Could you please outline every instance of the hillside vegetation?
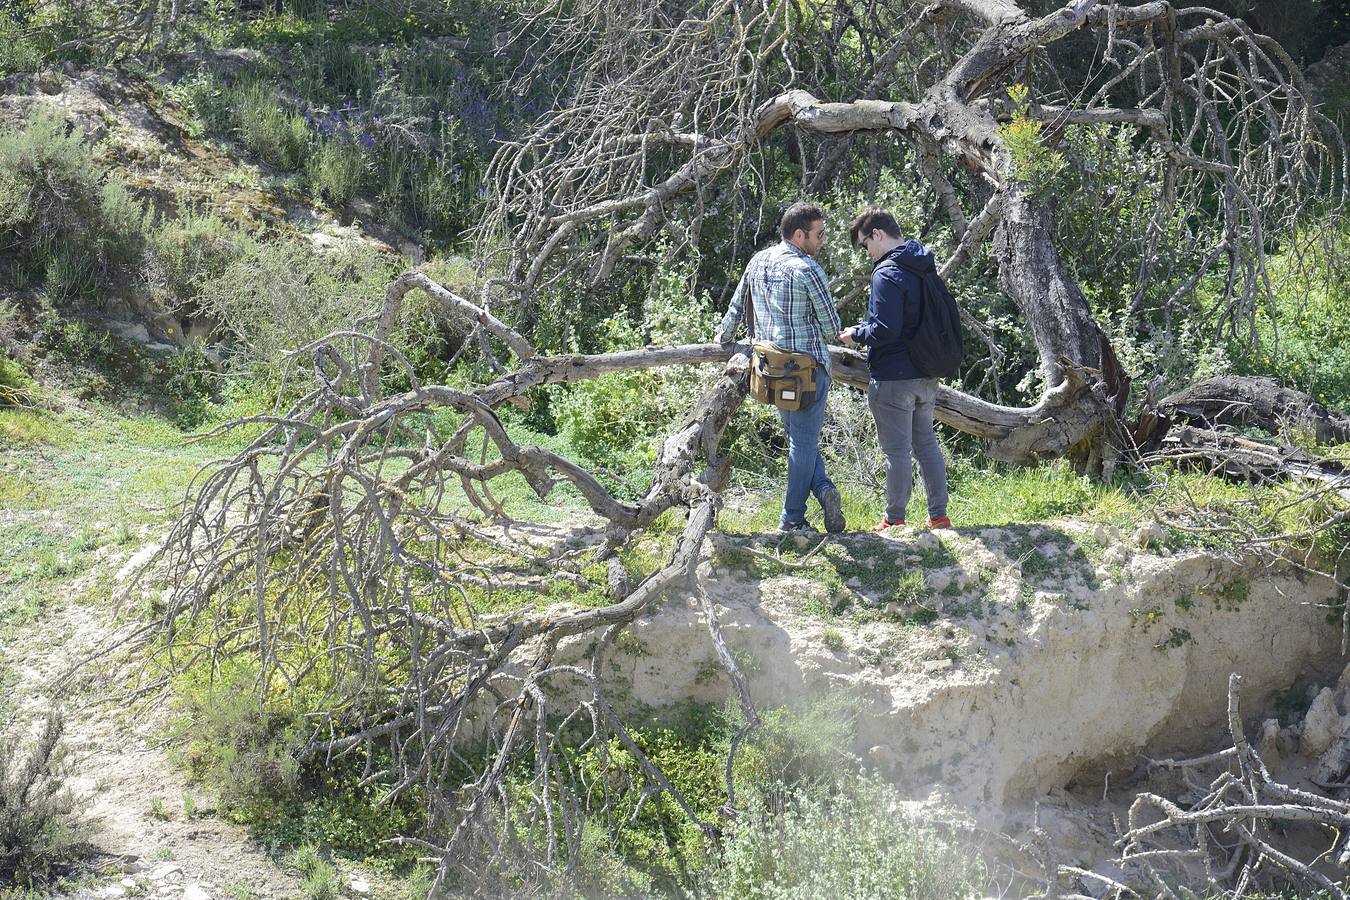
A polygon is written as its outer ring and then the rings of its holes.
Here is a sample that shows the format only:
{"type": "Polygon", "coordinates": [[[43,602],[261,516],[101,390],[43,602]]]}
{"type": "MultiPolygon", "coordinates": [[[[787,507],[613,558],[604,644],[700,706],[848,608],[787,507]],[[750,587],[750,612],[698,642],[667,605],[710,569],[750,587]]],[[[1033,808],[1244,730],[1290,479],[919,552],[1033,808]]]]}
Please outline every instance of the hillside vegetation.
{"type": "MultiPolygon", "coordinates": [[[[376,897],[423,897],[433,889],[501,896],[981,897],[1008,878],[962,835],[907,813],[906,795],[857,752],[857,699],[836,695],[748,713],[734,701],[626,709],[627,731],[595,731],[558,716],[542,781],[529,745],[498,757],[491,730],[465,737],[436,777],[451,788],[431,799],[423,782],[400,780],[407,745],[362,738],[338,753],[315,751],[317,741],[349,739],[400,690],[322,650],[334,637],[320,580],[280,588],[263,570],[302,566],[297,546],[258,566],[256,600],[285,638],[270,658],[253,645],[244,595],[153,632],[177,595],[148,562],[213,472],[264,445],[252,466],[255,485],[273,484],[286,437],[266,430],[316,388],[322,337],[352,356],[398,274],[414,269],[475,303],[519,272],[525,217],[504,213],[502,153],[589,86],[571,83],[602,30],[553,43],[546,11],[472,0],[437,3],[186,3],[151,7],[149,32],[126,3],[13,3],[0,10],[0,648],[0,756],[26,763],[0,767],[0,897],[96,888],[85,812],[64,790],[79,778],[48,709],[119,709],[118,729],[140,727],[192,794],[148,800],[140,820],[192,827],[209,816],[245,827],[268,861],[313,900],[351,893],[353,872],[376,897]],[[498,807],[460,873],[447,876],[440,855],[475,784],[496,767],[498,807]],[[63,610],[74,609],[97,676],[65,681],[56,664],[63,610]],[[537,817],[554,790],[562,822],[537,817]]],[[[1235,313],[1223,268],[1200,270],[1221,218],[1217,196],[1198,192],[1164,222],[1163,152],[1123,122],[1041,125],[1014,83],[1001,131],[1016,157],[1016,181],[1054,210],[1055,241],[1135,390],[1123,415],[1194,381],[1222,375],[1271,376],[1331,409],[1350,409],[1350,239],[1332,186],[1287,229],[1261,240],[1270,289],[1235,313]]],[[[1120,572],[1107,544],[1125,541],[1162,553],[1254,554],[1344,581],[1350,511],[1341,493],[1214,466],[998,462],[975,437],[945,428],[954,522],[963,535],[1005,525],[1012,610],[1024,616],[1061,575],[1036,525],[1073,520],[1063,555],[1120,572]]],[[[766,138],[751,178],[699,194],[697,218],[677,210],[609,275],[553,268],[526,299],[502,294],[492,309],[546,358],[709,342],[746,260],[808,183],[804,160],[829,156],[828,136],[766,138]]],[[[411,497],[443,514],[463,540],[446,617],[495,627],[520,612],[602,608],[667,565],[687,524],[675,506],[602,560],[607,523],[571,483],[544,496],[518,471],[492,482],[490,517],[467,481],[411,497]],[[506,518],[539,527],[536,560],[503,551],[506,518]],[[538,567],[571,539],[569,569],[538,567]]],[[[818,588],[798,610],[826,647],[855,649],[861,628],[880,622],[954,647],[951,622],[988,600],[991,573],[954,612],[933,599],[920,550],[786,543],[775,536],[787,445],[772,409],[745,404],[720,438],[730,469],[707,563],[756,580],[789,573],[818,588]]],[[[671,366],[538,386],[495,412],[509,440],[573,459],[619,502],[649,497],[663,442],[721,376],[718,366],[671,366]]],[[[894,210],[904,230],[941,249],[960,242],[914,159],[871,136],[813,195],[829,212],[830,242],[821,254],[846,323],[864,313],[867,268],[844,237],[853,214],[872,202],[894,210]]],[[[1048,386],[1023,312],[1000,285],[995,249],[979,245],[949,283],[981,333],[955,386],[992,403],[1030,407],[1048,386]]],[[[495,342],[426,293],[411,293],[388,340],[399,359],[374,373],[384,398],[427,384],[473,392],[504,374],[495,342]]],[[[865,397],[833,391],[823,449],[853,533],[869,530],[883,509],[884,473],[865,397]]],[[[380,479],[407,472],[424,446],[450,444],[462,421],[450,406],[420,410],[380,437],[380,479]]],[[[1307,27],[1274,35],[1307,67],[1350,40],[1344,12],[1308,0],[1307,27]]],[[[820,97],[847,96],[861,50],[845,45],[817,67],[820,97]]],[[[1286,422],[1278,446],[1343,465],[1350,449],[1286,422]]],[[[365,657],[401,674],[406,648],[392,637],[363,644],[365,657]]],[[[1346,80],[1333,72],[1321,89],[1325,114],[1345,115],[1346,80]]],[[[360,420],[376,398],[325,408],[324,427],[360,420]]],[[[433,591],[432,577],[407,580],[408,609],[427,614],[433,591]]],[[[465,451],[483,466],[504,458],[484,440],[465,451]]],[[[243,880],[216,886],[218,895],[263,896],[243,880]]],[[[1274,3],[1227,4],[1258,22],[1274,3]]],[[[1176,626],[1156,639],[1163,652],[1186,644],[1176,626]]],[[[249,505],[243,492],[219,511],[222,521],[249,505]]],[[[128,897],[155,886],[138,874],[128,897]]],[[[926,517],[918,491],[907,517],[926,517]]]]}

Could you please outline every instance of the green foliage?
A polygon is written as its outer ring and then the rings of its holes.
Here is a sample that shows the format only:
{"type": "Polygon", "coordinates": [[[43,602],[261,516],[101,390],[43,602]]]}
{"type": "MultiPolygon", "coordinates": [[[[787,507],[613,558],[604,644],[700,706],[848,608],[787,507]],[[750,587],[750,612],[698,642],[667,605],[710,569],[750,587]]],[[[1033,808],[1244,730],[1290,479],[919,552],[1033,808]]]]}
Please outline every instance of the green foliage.
{"type": "Polygon", "coordinates": [[[198,136],[205,132],[227,135],[233,130],[234,102],[235,96],[229,85],[209,70],[191,73],[169,88],[169,94],[181,104],[188,116],[189,130],[198,136]]]}
{"type": "MultiPolygon", "coordinates": [[[[271,697],[264,710],[258,702],[256,665],[236,661],[212,679],[205,671],[192,670],[181,676],[176,687],[178,752],[191,777],[217,793],[222,813],[234,821],[250,825],[262,841],[285,847],[320,846],[362,858],[380,854],[396,862],[410,862],[416,854],[389,850],[384,841],[421,830],[421,791],[405,791],[395,802],[378,804],[388,785],[378,780],[364,783],[365,759],[360,751],[337,760],[318,759],[302,766],[298,753],[307,735],[304,714],[315,711],[318,697],[305,686],[295,692],[271,697]]],[[[386,749],[374,763],[376,770],[389,767],[386,749]]],[[[318,869],[304,872],[322,886],[326,879],[318,869]]]]}
{"type": "Polygon", "coordinates": [[[980,894],[985,874],[977,857],[897,812],[902,797],[894,788],[875,778],[858,778],[830,797],[794,796],[784,808],[777,809],[759,799],[749,807],[725,845],[719,867],[712,870],[706,882],[711,896],[739,900],[806,900],[825,896],[860,900],[905,900],[919,898],[962,900],[980,894]]]}
{"type": "Polygon", "coordinates": [[[36,106],[24,128],[0,134],[0,232],[9,248],[0,255],[0,269],[19,286],[42,281],[48,295],[59,304],[93,295],[95,289],[129,270],[139,261],[147,224],[147,212],[131,197],[122,183],[111,177],[95,162],[78,129],[68,129],[60,116],[36,106]]]}
{"type": "Polygon", "coordinates": [[[36,401],[38,395],[37,388],[31,376],[20,363],[0,354],[0,408],[29,406],[36,401]]]}
{"type": "Polygon", "coordinates": [[[237,231],[212,212],[195,208],[186,204],[179,207],[175,216],[163,218],[151,233],[146,260],[146,279],[158,299],[166,307],[177,308],[194,299],[202,282],[220,277],[226,268],[243,253],[247,240],[237,231]]]}
{"type": "Polygon", "coordinates": [[[320,851],[319,845],[308,843],[300,846],[291,854],[291,862],[299,871],[302,877],[302,889],[308,900],[337,900],[340,890],[337,870],[330,860],[326,859],[320,851]]]}
{"type": "Polygon", "coordinates": [[[194,429],[206,420],[210,412],[209,407],[218,387],[219,377],[200,344],[194,342],[180,352],[161,358],[155,366],[155,382],[159,392],[167,400],[175,424],[185,429],[194,429]]]}
{"type": "Polygon", "coordinates": [[[15,733],[0,733],[0,885],[35,888],[67,870],[84,852],[84,833],[76,818],[76,803],[65,783],[69,774],[62,739],[64,721],[58,713],[50,713],[35,741],[25,748],[15,733]]]}
{"type": "Polygon", "coordinates": [[[42,58],[42,48],[20,18],[14,11],[7,9],[0,12],[0,78],[23,72],[32,72],[37,70],[42,58]]]}
{"type": "Polygon", "coordinates": [[[300,770],[294,755],[303,740],[302,724],[291,714],[270,704],[268,710],[260,709],[256,693],[256,670],[232,663],[214,679],[208,672],[190,671],[180,681],[175,698],[179,715],[178,729],[183,740],[179,752],[190,776],[217,791],[222,813],[241,821],[267,821],[281,814],[299,786],[300,770]]]}
{"type": "Polygon", "coordinates": [[[1030,117],[1030,90],[1025,84],[1014,84],[1007,92],[1013,108],[1011,120],[998,128],[1012,159],[1010,173],[1013,179],[1021,183],[1034,195],[1045,195],[1054,188],[1056,180],[1065,169],[1066,161],[1062,153],[1047,147],[1041,123],[1030,117]]]}
{"type": "MultiPolygon", "coordinates": [[[[779,707],[762,712],[762,726],[753,732],[737,758],[734,776],[738,792],[759,795],[771,810],[785,810],[794,796],[823,797],[835,792],[848,777],[854,761],[850,750],[856,730],[858,708],[856,699],[840,693],[826,695],[797,707],[779,707]]],[[[739,726],[739,718],[733,713],[731,722],[739,726]]]]}
{"type": "Polygon", "coordinates": [[[216,276],[200,280],[197,296],[202,309],[224,324],[234,339],[233,356],[236,366],[262,374],[275,373],[283,353],[330,332],[350,327],[356,318],[377,308],[398,261],[364,244],[318,252],[300,241],[268,243],[252,242],[216,276]]]}
{"type": "MultiPolygon", "coordinates": [[[[579,885],[583,894],[594,895],[605,890],[602,873],[619,874],[626,868],[635,869],[625,877],[635,887],[652,878],[672,887],[705,865],[707,848],[702,835],[669,794],[660,794],[643,801],[638,787],[646,781],[637,760],[615,735],[606,741],[570,754],[570,761],[588,787],[582,799],[584,809],[596,817],[607,800],[612,804],[605,819],[594,818],[589,837],[590,875],[579,885]],[[615,867],[611,853],[623,859],[624,867],[615,867]]],[[[689,706],[677,718],[643,723],[630,730],[635,743],[662,770],[704,821],[716,820],[718,804],[726,800],[722,767],[727,725],[714,708],[689,706]]]]}
{"type": "Polygon", "coordinates": [[[1350,407],[1350,269],[1345,260],[1350,247],[1350,229],[1331,235],[1313,232],[1296,236],[1290,250],[1272,260],[1272,275],[1276,288],[1273,305],[1263,306],[1257,315],[1256,344],[1231,344],[1229,350],[1240,373],[1273,375],[1288,385],[1307,392],[1326,405],[1341,408],[1350,407]]]}
{"type": "Polygon", "coordinates": [[[284,171],[295,171],[303,166],[310,149],[310,134],[303,118],[292,110],[272,82],[256,80],[231,89],[231,118],[235,133],[244,146],[268,163],[284,171]]]}
{"type": "Polygon", "coordinates": [[[306,171],[312,191],[330,205],[336,207],[342,206],[362,189],[366,180],[368,165],[366,157],[353,142],[345,139],[326,139],[319,142],[315,151],[306,162],[306,171]]]}
{"type": "MultiPolygon", "coordinates": [[[[556,394],[550,405],[553,416],[571,447],[583,460],[611,471],[611,481],[630,497],[645,490],[659,441],[673,422],[684,415],[709,382],[711,374],[692,367],[627,371],[576,384],[556,394]]],[[[597,351],[636,349],[644,345],[665,346],[706,340],[716,326],[710,298],[691,288],[696,261],[683,261],[660,267],[656,273],[639,328],[625,311],[600,322],[597,351]]]]}
{"type": "Polygon", "coordinates": [[[201,36],[216,46],[257,48],[263,57],[233,79],[206,71],[188,72],[172,89],[192,116],[195,131],[235,137],[270,164],[288,172],[304,172],[311,191],[336,207],[361,191],[373,193],[382,222],[436,249],[453,247],[476,218],[484,171],[502,131],[538,113],[550,88],[546,73],[533,73],[538,86],[516,79],[514,53],[430,52],[420,40],[463,36],[466,22],[485,21],[501,13],[473,2],[401,11],[368,4],[326,11],[312,0],[299,0],[288,14],[259,16],[222,15],[201,24],[201,36]],[[499,89],[510,80],[514,90],[499,89]]]}
{"type": "Polygon", "coordinates": [[[1043,522],[1054,518],[1075,515],[1124,525],[1138,516],[1135,487],[1127,482],[1108,484],[1075,473],[1070,465],[1058,462],[1032,467],[1003,467],[978,458],[953,454],[949,464],[949,481],[952,493],[950,511],[953,521],[965,525],[1000,525],[1023,522],[1043,522]]]}

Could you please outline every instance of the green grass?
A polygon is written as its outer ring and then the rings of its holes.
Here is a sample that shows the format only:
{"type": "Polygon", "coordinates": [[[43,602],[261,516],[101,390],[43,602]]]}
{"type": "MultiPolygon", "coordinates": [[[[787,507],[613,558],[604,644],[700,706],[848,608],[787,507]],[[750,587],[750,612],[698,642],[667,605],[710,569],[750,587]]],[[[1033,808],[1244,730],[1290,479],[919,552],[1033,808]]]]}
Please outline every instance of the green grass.
{"type": "Polygon", "coordinates": [[[105,407],[59,411],[0,410],[0,621],[0,640],[39,614],[46,603],[65,599],[73,592],[77,599],[91,599],[106,593],[111,572],[95,568],[102,547],[131,548],[141,532],[170,522],[191,476],[227,445],[218,442],[188,444],[184,433],[165,420],[154,417],[127,417],[105,407]]]}

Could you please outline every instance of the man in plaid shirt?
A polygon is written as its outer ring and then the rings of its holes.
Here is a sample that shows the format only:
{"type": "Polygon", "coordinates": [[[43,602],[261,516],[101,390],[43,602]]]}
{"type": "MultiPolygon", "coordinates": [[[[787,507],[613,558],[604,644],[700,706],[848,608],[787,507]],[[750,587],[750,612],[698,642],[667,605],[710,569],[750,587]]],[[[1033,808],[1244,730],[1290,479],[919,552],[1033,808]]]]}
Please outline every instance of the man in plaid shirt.
{"type": "Polygon", "coordinates": [[[740,281],[719,330],[718,341],[731,342],[745,313],[745,302],[753,303],[753,340],[772,342],[785,349],[811,355],[820,367],[816,375],[817,393],[813,405],[798,411],[779,411],[789,440],[786,500],[779,527],[785,531],[812,530],[805,518],[808,495],[814,494],[823,508],[825,529],[830,532],[844,531],[845,523],[839,491],[826,473],[819,446],[830,379],[830,362],[826,338],[840,333],[840,320],[829,291],[827,275],[813,257],[823,247],[825,235],[824,210],[816,204],[796,203],[785,212],[779,225],[783,241],[754,255],[740,281]]]}

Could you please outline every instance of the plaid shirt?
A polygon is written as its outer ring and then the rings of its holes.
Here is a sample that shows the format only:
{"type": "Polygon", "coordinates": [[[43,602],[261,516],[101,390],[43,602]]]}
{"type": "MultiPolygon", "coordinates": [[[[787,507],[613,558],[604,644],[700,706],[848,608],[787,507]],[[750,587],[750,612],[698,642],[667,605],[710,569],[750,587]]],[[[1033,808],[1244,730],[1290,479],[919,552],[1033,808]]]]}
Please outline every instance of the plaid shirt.
{"type": "Polygon", "coordinates": [[[827,342],[841,332],[840,320],[829,291],[827,277],[821,266],[813,258],[784,241],[754,254],[743,275],[719,330],[723,338],[732,339],[744,315],[744,302],[748,291],[753,303],[755,340],[769,341],[789,350],[809,354],[829,373],[830,363],[827,342]]]}

